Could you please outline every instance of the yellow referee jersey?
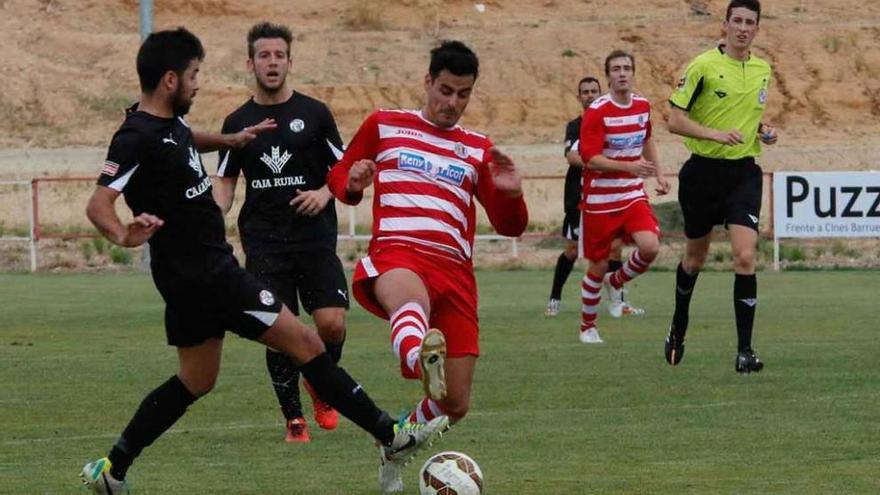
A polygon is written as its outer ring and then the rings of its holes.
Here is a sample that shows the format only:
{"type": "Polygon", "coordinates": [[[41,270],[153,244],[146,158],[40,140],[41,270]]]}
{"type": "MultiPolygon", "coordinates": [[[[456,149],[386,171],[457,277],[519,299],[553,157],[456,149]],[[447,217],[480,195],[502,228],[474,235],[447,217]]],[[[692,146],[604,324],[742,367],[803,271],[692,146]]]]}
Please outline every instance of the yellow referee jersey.
{"type": "Polygon", "coordinates": [[[719,46],[701,54],[692,60],[669,101],[673,105],[687,111],[691,119],[703,126],[719,130],[736,129],[742,134],[744,143],[732,147],[706,139],[684,138],[684,144],[692,153],[709,158],[734,159],[760,156],[761,148],[757,133],[768,97],[768,88],[771,77],[771,66],[764,60],[751,54],[747,61],[735,60],[724,53],[723,47],[719,46]]]}

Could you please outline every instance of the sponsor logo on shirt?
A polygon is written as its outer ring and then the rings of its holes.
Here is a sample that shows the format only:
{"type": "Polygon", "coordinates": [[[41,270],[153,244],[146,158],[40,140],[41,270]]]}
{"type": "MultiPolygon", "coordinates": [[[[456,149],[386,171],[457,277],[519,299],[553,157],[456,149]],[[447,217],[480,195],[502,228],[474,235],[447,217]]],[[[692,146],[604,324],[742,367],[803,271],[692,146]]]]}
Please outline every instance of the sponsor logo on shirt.
{"type": "Polygon", "coordinates": [[[418,172],[433,177],[441,181],[460,186],[463,184],[467,172],[465,168],[454,164],[434,164],[421,155],[405,152],[400,152],[398,159],[398,169],[418,172]]]}
{"type": "Polygon", "coordinates": [[[303,176],[287,176],[281,177],[259,179],[255,179],[250,182],[251,189],[261,189],[277,187],[306,185],[306,182],[303,176]]]}
{"type": "Polygon", "coordinates": [[[271,156],[265,153],[263,153],[260,159],[266,165],[276,174],[280,174],[283,168],[292,156],[286,149],[282,155],[280,146],[271,146],[271,156]]]}
{"type": "Polygon", "coordinates": [[[186,199],[192,199],[202,194],[211,188],[211,181],[210,176],[205,176],[198,185],[191,187],[186,189],[185,193],[186,199]]]}
{"type": "Polygon", "coordinates": [[[727,95],[727,93],[721,90],[715,90],[714,93],[719,99],[722,99],[726,97],[727,95]]]}
{"type": "Polygon", "coordinates": [[[759,92],[758,96],[758,100],[761,105],[763,105],[766,103],[768,96],[767,90],[762,88],[759,92]]]}
{"type": "Polygon", "coordinates": [[[606,138],[608,148],[613,149],[629,149],[642,146],[645,140],[644,132],[635,135],[620,137],[616,137],[613,135],[607,135],[606,138]]]}
{"type": "Polygon", "coordinates": [[[205,175],[198,152],[191,146],[188,147],[189,152],[189,156],[188,163],[189,167],[195,171],[200,178],[205,175]]]}

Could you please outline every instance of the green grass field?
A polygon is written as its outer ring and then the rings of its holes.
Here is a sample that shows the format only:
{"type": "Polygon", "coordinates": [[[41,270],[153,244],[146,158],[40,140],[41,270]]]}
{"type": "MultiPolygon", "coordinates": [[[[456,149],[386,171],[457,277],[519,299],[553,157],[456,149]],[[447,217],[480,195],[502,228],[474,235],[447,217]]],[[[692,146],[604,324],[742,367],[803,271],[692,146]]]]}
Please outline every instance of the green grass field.
{"type": "MultiPolygon", "coordinates": [[[[647,309],[647,316],[622,320],[599,316],[604,346],[584,346],[577,341],[579,305],[577,274],[567,284],[562,315],[552,320],[542,316],[552,274],[544,271],[480,272],[483,357],[479,360],[471,414],[432,450],[461,450],[473,456],[484,470],[486,494],[738,494],[742,493],[845,494],[880,492],[880,346],[877,321],[880,272],[761,273],[755,346],[767,366],[759,375],[739,376],[733,371],[734,339],[731,273],[703,273],[697,286],[685,359],[679,368],[669,368],[662,359],[662,340],[671,315],[673,273],[649,273],[633,284],[630,299],[647,309]]],[[[84,493],[76,475],[84,462],[104,455],[145,394],[175,372],[176,354],[164,344],[161,301],[146,274],[59,275],[0,275],[0,307],[4,316],[0,340],[0,494],[84,493]]],[[[189,413],[138,460],[128,475],[135,494],[213,493],[334,494],[376,494],[376,455],[370,438],[347,421],[330,434],[312,426],[312,444],[284,445],[281,417],[265,372],[262,347],[230,335],[227,340],[222,371],[215,391],[192,406],[189,413]]],[[[385,324],[357,307],[352,310],[343,364],[384,408],[397,412],[416,403],[419,387],[398,377],[385,324]]],[[[416,475],[426,451],[406,471],[407,493],[417,493],[416,475]]]]}

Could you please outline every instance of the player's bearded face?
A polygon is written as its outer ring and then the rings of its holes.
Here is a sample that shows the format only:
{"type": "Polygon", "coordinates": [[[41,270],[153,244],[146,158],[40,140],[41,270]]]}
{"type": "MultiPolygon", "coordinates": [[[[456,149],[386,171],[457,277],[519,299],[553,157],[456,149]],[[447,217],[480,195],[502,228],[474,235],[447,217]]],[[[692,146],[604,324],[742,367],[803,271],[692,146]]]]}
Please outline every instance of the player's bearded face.
{"type": "Polygon", "coordinates": [[[425,116],[429,121],[442,128],[452,127],[457,124],[468,104],[475,81],[475,75],[457,76],[443,69],[434,79],[429,73],[426,77],[425,82],[427,97],[425,116]]]}
{"type": "Polygon", "coordinates": [[[197,76],[199,71],[200,61],[193,60],[184,72],[177,79],[177,87],[175,91],[172,95],[172,108],[174,115],[181,116],[187,114],[193,102],[199,87],[197,76]]]}
{"type": "Polygon", "coordinates": [[[248,60],[249,68],[254,72],[256,83],[262,91],[269,93],[276,93],[284,87],[286,76],[292,65],[292,61],[289,56],[289,49],[286,42],[280,38],[261,38],[254,42],[254,57],[248,60]]]}
{"type": "Polygon", "coordinates": [[[731,10],[730,18],[724,22],[723,27],[727,46],[742,49],[748,49],[758,31],[758,16],[756,12],[743,7],[738,7],[731,10]]]}

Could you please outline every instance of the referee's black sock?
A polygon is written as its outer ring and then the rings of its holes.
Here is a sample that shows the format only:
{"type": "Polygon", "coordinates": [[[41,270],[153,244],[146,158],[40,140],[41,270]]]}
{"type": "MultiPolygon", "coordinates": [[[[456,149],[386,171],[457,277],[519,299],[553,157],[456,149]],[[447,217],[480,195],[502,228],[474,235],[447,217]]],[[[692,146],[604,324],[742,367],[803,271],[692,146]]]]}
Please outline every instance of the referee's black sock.
{"type": "Polygon", "coordinates": [[[266,364],[278,402],[284,416],[288,420],[303,416],[301,406],[299,382],[300,373],[299,367],[286,355],[266,347],[266,364]]]}
{"type": "Polygon", "coordinates": [[[362,387],[353,380],[344,369],[337,366],[329,355],[325,352],[301,366],[301,372],[313,387],[319,397],[360,427],[368,432],[385,445],[390,445],[394,437],[393,427],[395,422],[388,414],[378,408],[362,387]]]}
{"type": "Polygon", "coordinates": [[[111,474],[118,480],[123,480],[129,467],[145,448],[149,446],[175,423],[197,399],[185,386],[176,374],[145,397],[135,414],[110,452],[108,456],[111,463],[111,474]]]}
{"type": "Polygon", "coordinates": [[[554,273],[553,283],[550,296],[551,299],[561,300],[561,291],[571,272],[575,263],[575,260],[569,260],[563,252],[558,258],[554,273]]]}
{"type": "Polygon", "coordinates": [[[734,286],[734,302],[738,341],[738,351],[743,351],[751,347],[751,343],[754,319],[757,302],[757,283],[755,274],[747,275],[736,274],[734,286]]]}
{"type": "Polygon", "coordinates": [[[686,273],[681,263],[678,264],[676,275],[675,308],[672,323],[674,334],[680,341],[685,337],[689,321],[689,306],[693,292],[699,273],[689,274],[686,273]]]}

